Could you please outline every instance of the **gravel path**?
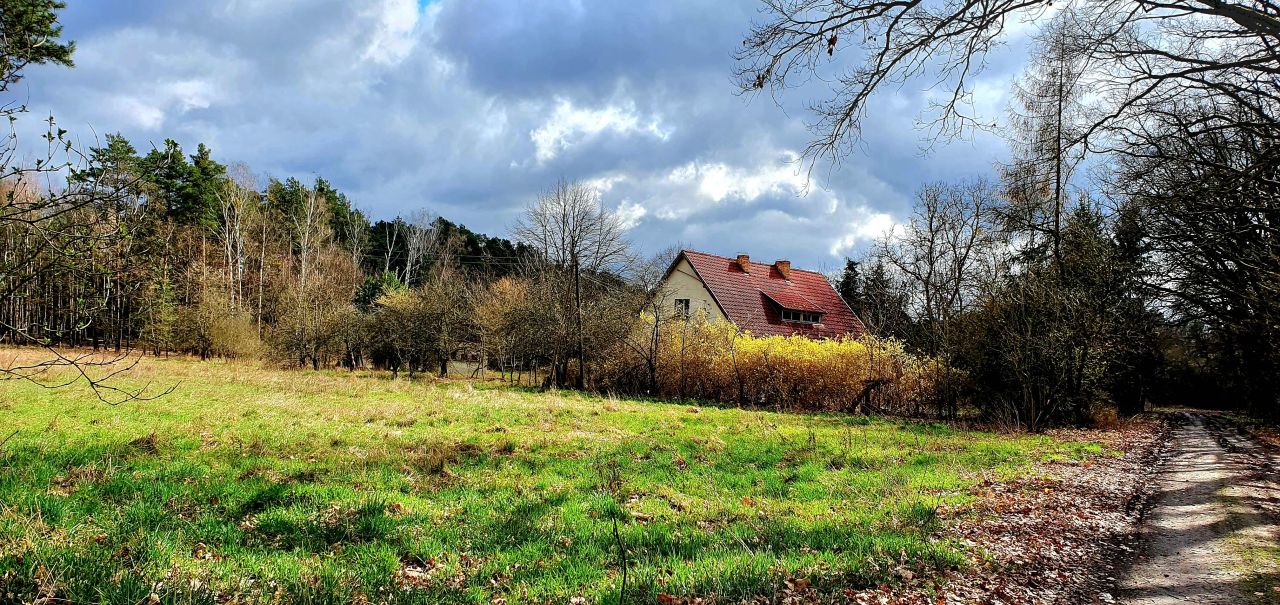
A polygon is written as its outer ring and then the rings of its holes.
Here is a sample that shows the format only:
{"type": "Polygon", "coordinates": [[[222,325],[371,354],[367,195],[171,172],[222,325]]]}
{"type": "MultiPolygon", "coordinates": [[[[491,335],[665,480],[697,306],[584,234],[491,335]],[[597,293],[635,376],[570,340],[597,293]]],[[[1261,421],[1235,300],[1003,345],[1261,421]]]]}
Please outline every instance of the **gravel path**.
{"type": "Polygon", "coordinates": [[[1135,605],[1280,603],[1280,591],[1276,590],[1275,550],[1280,533],[1279,517],[1271,514],[1280,494],[1274,463],[1259,447],[1215,419],[1201,414],[1184,413],[1178,418],[1180,426],[1172,431],[1169,455],[1158,475],[1159,487],[1143,533],[1145,548],[1119,587],[1122,602],[1135,605]]]}

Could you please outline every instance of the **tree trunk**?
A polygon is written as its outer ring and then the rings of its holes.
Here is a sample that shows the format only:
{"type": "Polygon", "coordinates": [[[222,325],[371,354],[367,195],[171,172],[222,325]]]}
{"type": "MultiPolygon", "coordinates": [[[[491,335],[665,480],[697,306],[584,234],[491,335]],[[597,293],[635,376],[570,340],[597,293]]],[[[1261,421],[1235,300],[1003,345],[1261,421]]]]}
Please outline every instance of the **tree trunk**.
{"type": "Polygon", "coordinates": [[[577,388],[585,390],[587,382],[586,356],[585,352],[583,328],[583,314],[581,294],[580,267],[579,260],[576,254],[572,258],[574,273],[574,291],[576,314],[577,350],[579,366],[579,374],[577,380],[577,388]]]}

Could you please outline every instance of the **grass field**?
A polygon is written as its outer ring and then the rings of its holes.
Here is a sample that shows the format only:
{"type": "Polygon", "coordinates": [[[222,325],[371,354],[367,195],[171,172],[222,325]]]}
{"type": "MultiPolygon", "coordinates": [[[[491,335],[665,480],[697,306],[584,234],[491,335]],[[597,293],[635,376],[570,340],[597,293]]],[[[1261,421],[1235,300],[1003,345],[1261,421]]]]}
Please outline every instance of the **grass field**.
{"type": "Polygon", "coordinates": [[[628,602],[653,602],[660,593],[736,598],[772,592],[787,579],[803,579],[823,590],[892,580],[895,568],[953,565],[962,560],[958,545],[930,540],[939,506],[961,503],[967,487],[985,476],[1017,474],[1039,459],[1100,454],[1099,446],[953,430],[945,426],[861,417],[777,413],[511,389],[495,383],[391,381],[381,375],[265,369],[257,364],[148,358],[129,375],[128,382],[178,386],[160,400],[108,407],[80,386],[53,391],[18,382],[0,382],[0,438],[18,430],[0,453],[0,601],[32,601],[45,596],[77,603],[215,602],[370,603],[617,602],[621,577],[618,539],[626,546],[628,602]]]}

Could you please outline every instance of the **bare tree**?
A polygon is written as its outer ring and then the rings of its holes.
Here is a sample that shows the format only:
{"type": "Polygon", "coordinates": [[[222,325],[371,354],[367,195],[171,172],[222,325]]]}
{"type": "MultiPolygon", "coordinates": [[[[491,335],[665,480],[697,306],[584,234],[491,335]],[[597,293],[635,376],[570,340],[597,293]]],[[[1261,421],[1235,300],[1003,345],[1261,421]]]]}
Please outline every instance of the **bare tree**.
{"type": "Polygon", "coordinates": [[[362,267],[365,253],[369,243],[369,230],[363,212],[356,208],[352,212],[361,219],[344,221],[342,225],[343,239],[348,244],[352,265],[356,267],[362,267]]]}
{"type": "Polygon", "coordinates": [[[407,285],[412,285],[415,274],[425,264],[430,261],[431,253],[437,248],[438,232],[433,227],[435,216],[424,210],[418,210],[411,215],[404,225],[404,234],[407,252],[404,277],[403,281],[407,285]]]}
{"type": "Polygon", "coordinates": [[[578,387],[585,388],[587,367],[583,315],[582,283],[584,274],[601,274],[628,259],[629,249],[622,220],[613,212],[603,207],[595,190],[582,183],[561,180],[529,206],[512,231],[519,240],[537,249],[551,266],[568,271],[571,277],[576,352],[579,364],[578,387]]]}
{"type": "Polygon", "coordinates": [[[232,165],[228,176],[215,191],[219,204],[221,220],[215,232],[223,247],[231,306],[235,308],[243,307],[245,273],[248,263],[247,232],[252,214],[257,208],[258,194],[258,178],[245,163],[232,165]]]}
{"type": "Polygon", "coordinates": [[[258,215],[259,223],[259,235],[257,266],[257,283],[256,320],[259,338],[264,336],[264,315],[267,269],[267,262],[269,223],[268,214],[273,212],[270,208],[260,204],[258,215]]]}
{"type": "Polygon", "coordinates": [[[1144,131],[1133,130],[1107,184],[1137,220],[1143,251],[1151,257],[1144,284],[1172,319],[1205,332],[1205,357],[1216,366],[1214,380],[1223,389],[1233,389],[1257,414],[1280,418],[1280,291],[1280,144],[1280,123],[1267,127],[1246,118],[1253,110],[1182,101],[1154,110],[1144,131]]]}
{"type": "Polygon", "coordinates": [[[397,242],[405,228],[404,220],[398,216],[395,220],[388,224],[388,228],[384,233],[385,240],[383,248],[384,252],[383,256],[384,260],[383,273],[392,273],[393,261],[395,257],[395,252],[398,248],[397,242]]]}
{"type": "Polygon", "coordinates": [[[530,298],[530,287],[527,281],[508,276],[500,278],[487,284],[482,290],[476,288],[472,308],[477,338],[485,355],[496,363],[501,374],[511,380],[519,381],[518,373],[523,371],[522,359],[526,356],[532,327],[527,319],[527,304],[530,298]]]}
{"type": "Polygon", "coordinates": [[[298,214],[292,220],[295,240],[298,244],[299,282],[303,289],[307,287],[317,255],[332,237],[325,201],[317,189],[308,187],[304,194],[303,205],[298,214]]]}
{"type": "MultiPolygon", "coordinates": [[[[987,53],[1007,39],[1011,24],[1041,19],[1053,3],[1043,0],[763,0],[765,20],[755,25],[739,50],[736,77],[744,93],[768,88],[778,93],[814,78],[832,82],[830,97],[813,105],[815,138],[806,150],[806,157],[839,160],[856,142],[870,102],[875,93],[921,80],[921,87],[943,92],[925,119],[934,138],[949,138],[989,123],[973,113],[972,87],[984,68],[987,53]],[[851,65],[838,63],[837,55],[854,57],[851,65]]],[[[1253,107],[1275,102],[1280,94],[1271,84],[1280,72],[1280,6],[1271,0],[1249,1],[1199,0],[1098,0],[1068,3],[1079,9],[1071,24],[1071,44],[1087,55],[1096,72],[1099,106],[1081,136],[1085,139],[1142,118],[1142,104],[1181,96],[1242,97],[1253,107]]]]}
{"type": "Polygon", "coordinates": [[[640,357],[645,366],[646,392],[655,393],[657,389],[658,375],[658,363],[661,358],[664,326],[673,320],[686,319],[682,313],[677,313],[673,301],[673,293],[663,282],[669,268],[679,253],[679,247],[670,247],[634,263],[629,271],[636,298],[640,299],[640,323],[628,327],[622,343],[640,357]]]}
{"type": "Polygon", "coordinates": [[[359,279],[358,269],[352,265],[344,252],[331,244],[313,250],[309,263],[310,279],[304,281],[301,276],[285,285],[279,316],[274,326],[273,340],[277,350],[283,353],[300,366],[310,365],[314,370],[329,364],[333,359],[343,357],[343,334],[346,320],[345,313],[350,307],[359,279]]]}
{"type": "Polygon", "coordinates": [[[947,350],[949,321],[969,309],[1002,263],[1000,256],[1005,249],[992,213],[999,199],[997,190],[989,183],[980,180],[958,185],[939,183],[927,185],[919,191],[916,212],[902,229],[891,233],[881,240],[877,254],[901,273],[915,299],[913,304],[925,330],[925,347],[932,356],[947,350]]]}
{"type": "Polygon", "coordinates": [[[478,288],[463,275],[450,269],[442,269],[429,277],[415,292],[422,300],[420,307],[423,312],[421,319],[426,325],[427,345],[430,357],[438,364],[439,377],[448,376],[449,363],[455,356],[477,340],[472,306],[478,288]]]}

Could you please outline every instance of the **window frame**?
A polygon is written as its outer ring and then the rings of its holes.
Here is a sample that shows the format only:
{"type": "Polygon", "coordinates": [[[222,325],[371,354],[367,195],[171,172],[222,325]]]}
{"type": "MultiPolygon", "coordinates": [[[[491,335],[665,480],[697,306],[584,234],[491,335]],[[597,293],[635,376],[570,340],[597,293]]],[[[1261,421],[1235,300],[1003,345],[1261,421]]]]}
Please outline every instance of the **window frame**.
{"type": "Polygon", "coordinates": [[[784,322],[814,325],[821,323],[822,315],[821,313],[788,309],[782,307],[780,317],[784,322]]]}
{"type": "Polygon", "coordinates": [[[674,301],[674,310],[677,316],[688,319],[691,315],[692,306],[691,303],[691,299],[685,298],[676,298],[674,301]]]}

